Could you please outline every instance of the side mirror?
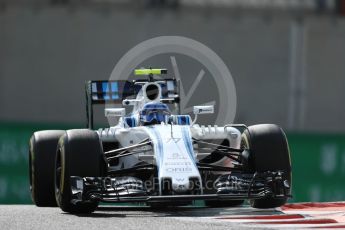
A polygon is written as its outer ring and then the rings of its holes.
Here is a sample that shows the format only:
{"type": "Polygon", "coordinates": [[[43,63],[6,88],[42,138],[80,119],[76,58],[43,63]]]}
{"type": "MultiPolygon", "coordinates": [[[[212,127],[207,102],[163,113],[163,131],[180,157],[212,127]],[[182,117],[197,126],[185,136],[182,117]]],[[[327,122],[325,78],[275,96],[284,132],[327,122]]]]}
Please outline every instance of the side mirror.
{"type": "Polygon", "coordinates": [[[214,107],[213,105],[210,105],[206,106],[194,106],[193,109],[193,113],[197,115],[198,114],[213,114],[214,112],[214,107]]]}
{"type": "Polygon", "coordinates": [[[126,113],[125,108],[106,108],[105,111],[105,116],[108,117],[121,117],[125,116],[126,113]]]}

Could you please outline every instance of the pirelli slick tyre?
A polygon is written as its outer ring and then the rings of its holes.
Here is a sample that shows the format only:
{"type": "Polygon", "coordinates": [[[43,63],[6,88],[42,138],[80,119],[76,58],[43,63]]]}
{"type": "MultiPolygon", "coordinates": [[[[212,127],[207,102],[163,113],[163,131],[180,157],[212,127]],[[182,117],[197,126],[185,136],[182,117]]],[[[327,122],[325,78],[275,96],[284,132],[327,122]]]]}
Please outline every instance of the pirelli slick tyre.
{"type": "MultiPolygon", "coordinates": [[[[291,189],[291,181],[292,177],[291,172],[291,165],[289,148],[286,136],[282,129],[276,125],[270,124],[261,124],[259,125],[250,126],[243,132],[242,139],[242,147],[249,149],[248,171],[252,172],[277,171],[279,170],[284,171],[285,180],[287,180],[291,189]]],[[[251,200],[250,201],[251,206],[255,208],[272,208],[282,206],[287,202],[287,198],[277,198],[269,197],[261,199],[251,200]]]]}
{"type": "Polygon", "coordinates": [[[59,140],[55,166],[55,195],[58,206],[65,212],[74,213],[92,213],[97,207],[99,202],[92,201],[72,202],[72,197],[70,179],[71,176],[87,177],[98,177],[105,176],[106,170],[106,166],[104,158],[102,145],[96,132],[85,129],[78,129],[76,130],[68,130],[59,140]]]}
{"type": "Polygon", "coordinates": [[[58,140],[65,132],[61,130],[50,130],[48,131],[43,131],[35,132],[30,139],[29,146],[29,177],[31,196],[33,201],[35,205],[42,207],[55,207],[57,206],[54,193],[54,172],[55,158],[58,140]]]}

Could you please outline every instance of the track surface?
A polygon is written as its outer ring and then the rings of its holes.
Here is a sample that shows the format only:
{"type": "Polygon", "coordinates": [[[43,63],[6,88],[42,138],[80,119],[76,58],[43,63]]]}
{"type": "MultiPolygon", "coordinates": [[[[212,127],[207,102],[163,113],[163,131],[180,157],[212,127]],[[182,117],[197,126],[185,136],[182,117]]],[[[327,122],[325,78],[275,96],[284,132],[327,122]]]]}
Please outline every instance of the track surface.
{"type": "Polygon", "coordinates": [[[87,215],[80,215],[78,216],[64,213],[58,208],[39,208],[32,205],[0,205],[0,229],[33,229],[37,230],[74,229],[92,230],[95,229],[119,229],[123,230],[136,229],[177,229],[200,230],[205,229],[209,230],[224,229],[237,229],[240,227],[247,229],[257,229],[259,226],[251,225],[244,225],[237,223],[233,223],[215,219],[216,217],[224,215],[257,215],[274,214],[278,212],[274,210],[259,210],[244,206],[232,208],[194,208],[190,207],[169,209],[165,210],[155,210],[145,207],[125,207],[103,206],[98,209],[95,213],[87,215]]]}

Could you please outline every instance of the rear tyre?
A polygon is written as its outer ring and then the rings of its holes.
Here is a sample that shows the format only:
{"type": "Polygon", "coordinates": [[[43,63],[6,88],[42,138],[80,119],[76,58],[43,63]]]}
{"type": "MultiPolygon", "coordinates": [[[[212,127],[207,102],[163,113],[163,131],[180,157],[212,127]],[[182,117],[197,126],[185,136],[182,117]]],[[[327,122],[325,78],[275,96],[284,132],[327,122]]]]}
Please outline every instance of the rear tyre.
{"type": "Polygon", "coordinates": [[[55,207],[57,206],[55,198],[54,189],[54,172],[55,158],[58,140],[65,132],[61,130],[49,130],[43,131],[35,132],[30,139],[29,146],[29,173],[30,189],[32,200],[36,206],[43,207],[55,207]]]}
{"type": "MultiPolygon", "coordinates": [[[[242,147],[249,149],[248,170],[252,173],[256,172],[275,171],[279,170],[284,171],[285,180],[287,180],[291,189],[291,165],[289,148],[286,136],[282,129],[276,125],[270,124],[262,124],[260,125],[249,126],[244,132],[242,136],[242,147]]],[[[262,199],[250,200],[251,206],[255,208],[270,208],[279,207],[283,205],[287,202],[287,198],[279,198],[267,197],[262,199]]]]}
{"type": "Polygon", "coordinates": [[[85,129],[81,129],[79,130],[69,130],[59,139],[55,168],[55,195],[57,203],[64,212],[77,213],[91,213],[97,208],[98,202],[89,200],[75,203],[71,203],[72,200],[70,180],[70,176],[89,177],[103,177],[106,173],[106,166],[103,153],[102,145],[96,132],[85,129]]]}
{"type": "Polygon", "coordinates": [[[205,201],[205,205],[209,207],[233,207],[242,205],[244,202],[244,200],[232,200],[228,201],[212,200],[208,200],[210,201],[205,201]]]}

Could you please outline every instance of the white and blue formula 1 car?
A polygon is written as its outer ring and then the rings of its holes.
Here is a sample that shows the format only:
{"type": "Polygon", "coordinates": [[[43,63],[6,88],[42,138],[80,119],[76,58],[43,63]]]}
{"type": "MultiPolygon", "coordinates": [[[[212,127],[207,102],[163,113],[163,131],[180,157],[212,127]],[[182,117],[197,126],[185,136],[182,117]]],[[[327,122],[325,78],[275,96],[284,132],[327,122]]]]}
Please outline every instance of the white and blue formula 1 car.
{"type": "MultiPolygon", "coordinates": [[[[166,69],[140,69],[135,71],[136,75],[146,75],[145,80],[123,81],[90,81],[86,83],[88,129],[38,131],[33,134],[30,140],[29,162],[30,174],[30,187],[33,201],[38,206],[59,206],[63,211],[73,213],[86,213],[93,212],[100,202],[125,203],[144,203],[153,207],[179,206],[192,204],[197,200],[204,200],[206,206],[213,207],[241,205],[247,198],[253,208],[271,208],[283,205],[291,195],[291,167],[289,149],[286,137],[282,129],[275,125],[265,124],[250,126],[230,124],[223,127],[213,126],[200,126],[188,115],[171,114],[169,107],[179,108],[179,81],[173,78],[161,80],[155,79],[156,75],[168,73],[166,69]],[[105,115],[110,119],[119,119],[117,125],[93,131],[93,104],[120,104],[124,106],[133,107],[132,112],[127,116],[124,108],[105,108],[105,115]]],[[[213,113],[213,106],[194,106],[195,118],[198,114],[213,113]]]]}

